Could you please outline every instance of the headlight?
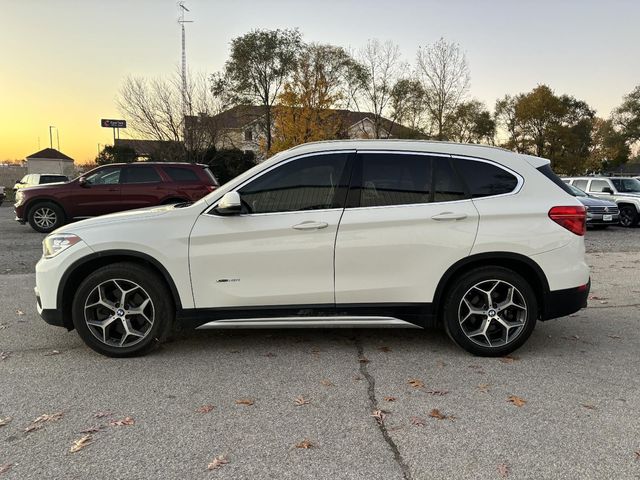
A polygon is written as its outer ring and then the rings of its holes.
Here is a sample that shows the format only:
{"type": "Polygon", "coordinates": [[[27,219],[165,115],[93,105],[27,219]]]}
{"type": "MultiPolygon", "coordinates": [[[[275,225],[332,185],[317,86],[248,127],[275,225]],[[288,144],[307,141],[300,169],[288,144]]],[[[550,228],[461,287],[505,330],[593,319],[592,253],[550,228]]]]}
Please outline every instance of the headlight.
{"type": "Polygon", "coordinates": [[[15,198],[15,204],[16,206],[20,206],[23,203],[24,199],[24,193],[22,190],[18,190],[16,193],[15,198]]]}
{"type": "Polygon", "coordinates": [[[43,242],[43,254],[44,258],[51,258],[79,242],[82,239],[76,235],[60,233],[61,234],[53,234],[46,237],[43,242]]]}

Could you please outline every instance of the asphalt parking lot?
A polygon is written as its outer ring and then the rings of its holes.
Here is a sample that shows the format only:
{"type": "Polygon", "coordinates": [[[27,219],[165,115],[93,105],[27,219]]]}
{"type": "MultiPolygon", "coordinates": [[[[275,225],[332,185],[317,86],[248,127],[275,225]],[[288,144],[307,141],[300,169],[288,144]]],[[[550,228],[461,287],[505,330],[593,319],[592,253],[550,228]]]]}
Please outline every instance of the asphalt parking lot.
{"type": "Polygon", "coordinates": [[[0,478],[14,479],[271,478],[283,479],[320,478],[397,479],[448,478],[640,478],[640,378],[638,368],[640,337],[640,228],[588,232],[587,241],[593,285],[589,308],[567,318],[539,324],[528,343],[511,357],[496,359],[474,358],[451,344],[443,333],[412,330],[318,330],[193,332],[142,358],[116,360],[103,357],[85,347],[75,333],[48,326],[38,318],[33,299],[34,265],[41,253],[41,235],[12,221],[12,208],[0,207],[0,438],[0,478]],[[73,454],[69,449],[83,437],[85,446],[73,454]]]}

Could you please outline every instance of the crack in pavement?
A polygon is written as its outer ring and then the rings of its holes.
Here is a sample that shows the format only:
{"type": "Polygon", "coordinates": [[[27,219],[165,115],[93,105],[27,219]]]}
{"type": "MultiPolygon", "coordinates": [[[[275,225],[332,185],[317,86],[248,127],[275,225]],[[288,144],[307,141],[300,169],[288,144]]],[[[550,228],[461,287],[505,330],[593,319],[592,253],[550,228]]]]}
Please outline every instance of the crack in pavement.
{"type": "MultiPolygon", "coordinates": [[[[375,394],[375,379],[369,372],[367,366],[367,360],[365,356],[363,346],[360,337],[356,336],[354,339],[354,343],[357,349],[358,354],[359,368],[361,375],[367,380],[368,386],[367,390],[369,403],[372,411],[380,410],[378,404],[375,394]]],[[[392,439],[383,421],[376,422],[377,426],[381,433],[384,440],[392,451],[395,461],[399,466],[402,472],[404,480],[411,480],[412,478],[410,470],[403,458],[396,443],[392,439]]]]}

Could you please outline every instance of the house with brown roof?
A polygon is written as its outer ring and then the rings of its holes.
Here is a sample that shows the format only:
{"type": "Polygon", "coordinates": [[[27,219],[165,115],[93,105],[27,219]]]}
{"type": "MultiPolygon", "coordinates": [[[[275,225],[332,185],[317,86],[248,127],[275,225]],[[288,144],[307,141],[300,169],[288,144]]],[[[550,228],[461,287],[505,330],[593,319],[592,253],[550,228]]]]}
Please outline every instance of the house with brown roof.
{"type": "MultiPolygon", "coordinates": [[[[218,149],[238,149],[244,151],[253,151],[259,158],[261,153],[260,149],[264,141],[264,106],[239,105],[214,116],[186,116],[185,123],[187,132],[197,132],[208,131],[213,139],[212,143],[218,149]]],[[[332,109],[328,111],[337,117],[338,130],[335,139],[358,139],[375,138],[375,114],[368,112],[356,112],[348,110],[332,109]]],[[[398,123],[385,118],[380,118],[380,138],[421,138],[422,134],[398,123]]],[[[291,107],[274,106],[272,111],[276,119],[278,109],[291,107]]]]}
{"type": "Polygon", "coordinates": [[[27,174],[59,174],[72,177],[75,173],[75,166],[72,158],[57,150],[52,148],[46,148],[26,157],[27,174]]]}

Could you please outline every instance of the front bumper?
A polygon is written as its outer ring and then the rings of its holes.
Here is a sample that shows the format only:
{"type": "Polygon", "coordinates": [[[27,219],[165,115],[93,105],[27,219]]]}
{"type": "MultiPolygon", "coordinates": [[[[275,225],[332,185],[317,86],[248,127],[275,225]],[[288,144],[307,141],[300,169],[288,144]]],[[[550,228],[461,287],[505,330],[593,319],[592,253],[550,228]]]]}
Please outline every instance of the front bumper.
{"type": "Polygon", "coordinates": [[[25,224],[26,222],[25,214],[24,209],[24,205],[16,206],[14,203],[14,209],[15,221],[19,222],[21,224],[25,224]]]}
{"type": "Polygon", "coordinates": [[[38,313],[45,322],[50,325],[63,327],[65,324],[61,310],[53,309],[44,309],[43,310],[39,292],[37,287],[34,288],[36,299],[36,305],[38,313]]]}
{"type": "Polygon", "coordinates": [[[618,224],[619,220],[619,214],[611,214],[607,216],[604,214],[590,214],[588,211],[586,221],[587,225],[613,225],[618,224]]]}
{"type": "Polygon", "coordinates": [[[547,292],[543,301],[544,308],[541,317],[542,321],[566,316],[576,312],[581,309],[586,307],[591,283],[590,278],[588,283],[578,287],[547,292]]]}

